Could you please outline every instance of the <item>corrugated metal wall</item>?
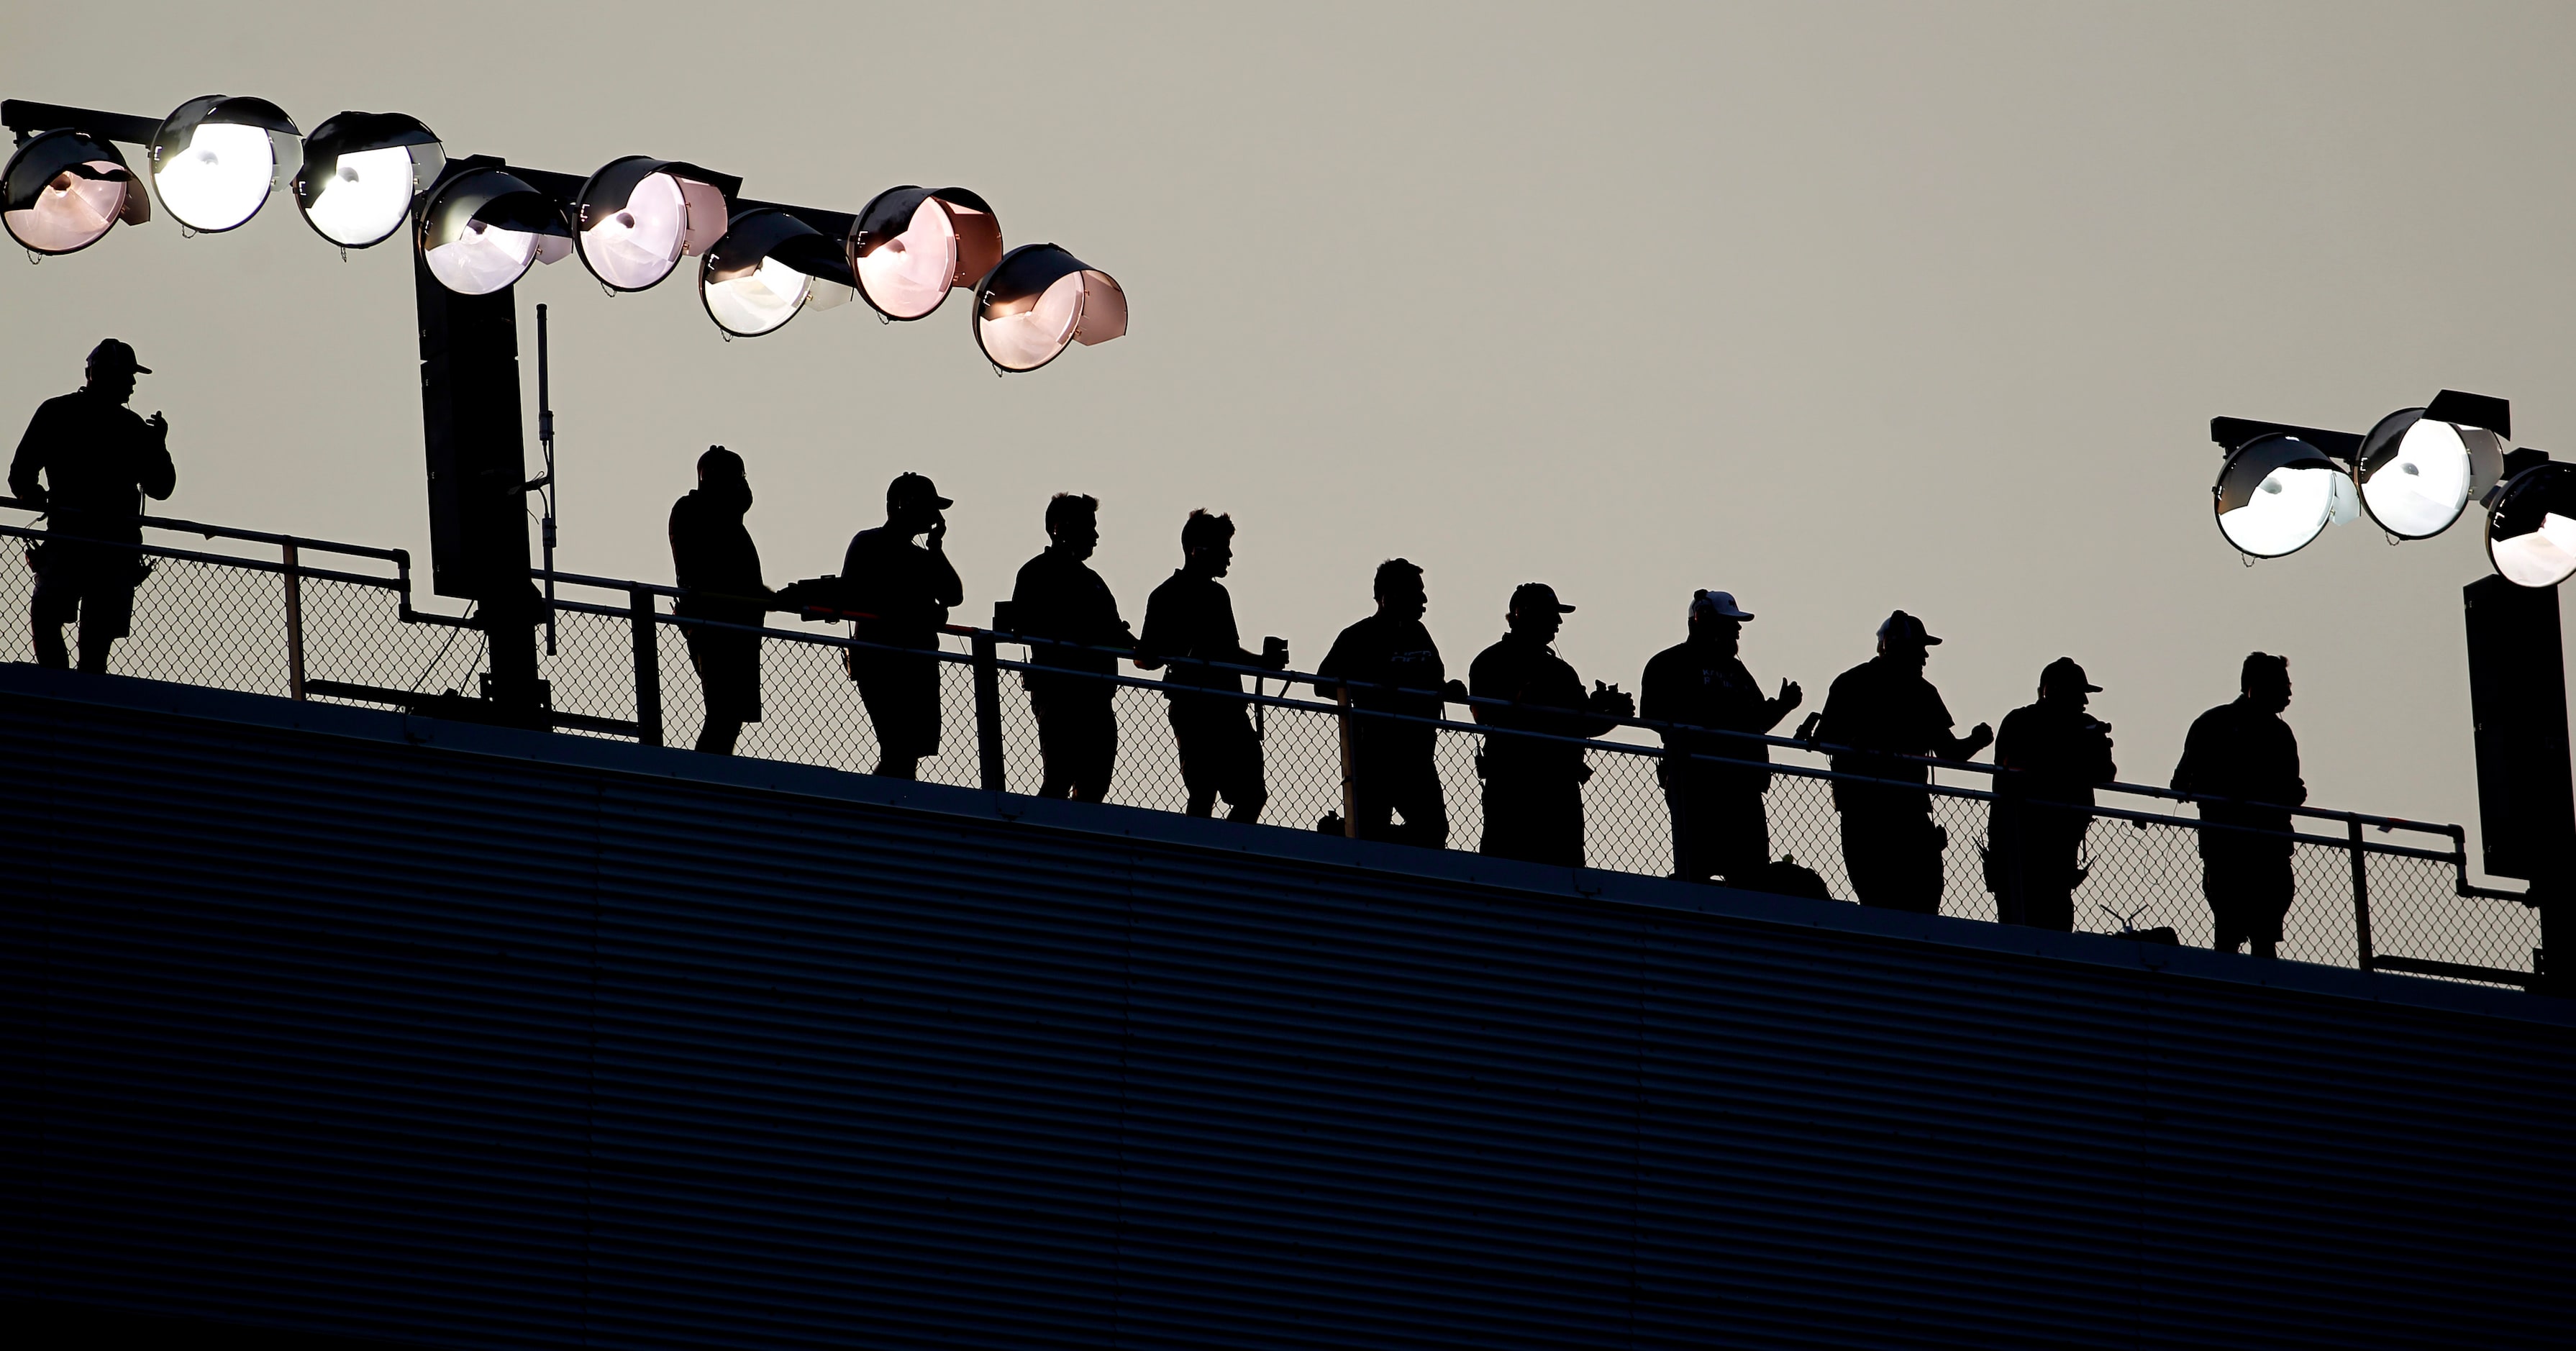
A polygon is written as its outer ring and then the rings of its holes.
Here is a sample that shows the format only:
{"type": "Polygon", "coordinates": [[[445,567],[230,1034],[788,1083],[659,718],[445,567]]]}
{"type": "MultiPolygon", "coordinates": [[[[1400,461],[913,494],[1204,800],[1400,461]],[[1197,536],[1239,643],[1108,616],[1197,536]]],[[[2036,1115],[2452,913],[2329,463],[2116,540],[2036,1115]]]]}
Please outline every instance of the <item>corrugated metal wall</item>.
{"type": "Polygon", "coordinates": [[[2571,1013],[2530,996],[1759,897],[638,748],[407,721],[400,716],[0,668],[0,848],[6,848],[7,1216],[0,1294],[454,1346],[2563,1346],[2569,1341],[2571,1013]]]}

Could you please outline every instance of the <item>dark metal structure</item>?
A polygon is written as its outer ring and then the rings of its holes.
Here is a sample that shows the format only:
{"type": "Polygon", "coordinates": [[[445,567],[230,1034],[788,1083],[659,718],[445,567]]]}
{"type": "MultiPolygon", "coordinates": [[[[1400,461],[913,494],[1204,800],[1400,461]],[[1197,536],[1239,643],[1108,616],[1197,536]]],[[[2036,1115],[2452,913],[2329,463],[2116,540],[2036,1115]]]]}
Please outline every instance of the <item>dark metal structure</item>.
{"type": "Polygon", "coordinates": [[[1717,889],[215,691],[0,667],[0,848],[7,849],[4,1296],[433,1346],[512,1346],[2561,1346],[2573,1309],[2565,1125],[2576,1098],[2576,1009],[2549,997],[1717,889]]]}

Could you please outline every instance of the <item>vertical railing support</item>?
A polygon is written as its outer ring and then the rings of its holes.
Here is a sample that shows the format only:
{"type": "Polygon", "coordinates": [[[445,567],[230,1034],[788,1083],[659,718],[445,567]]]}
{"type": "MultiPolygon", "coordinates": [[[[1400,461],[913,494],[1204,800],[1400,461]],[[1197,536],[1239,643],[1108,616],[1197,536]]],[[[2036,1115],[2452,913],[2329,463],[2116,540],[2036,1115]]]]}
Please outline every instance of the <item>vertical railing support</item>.
{"type": "Polygon", "coordinates": [[[992,630],[976,629],[971,637],[973,690],[982,788],[997,792],[1005,791],[1004,760],[1000,720],[999,677],[996,639],[992,630]]]}
{"type": "Polygon", "coordinates": [[[653,592],[639,587],[630,591],[630,613],[635,669],[635,705],[639,744],[657,746],[664,745],[659,670],[657,620],[653,592]]]}
{"type": "Polygon", "coordinates": [[[1356,801],[1355,767],[1349,690],[1346,685],[1336,689],[1336,701],[1342,711],[1337,716],[1341,765],[1341,797],[1344,837],[1354,839],[1359,837],[1356,801]]]}
{"type": "Polygon", "coordinates": [[[299,552],[297,544],[291,540],[282,544],[284,600],[287,635],[288,677],[290,699],[301,701],[307,699],[304,644],[304,627],[302,618],[299,552]]]}
{"type": "Polygon", "coordinates": [[[2360,821],[2354,820],[2349,823],[2352,884],[2358,968],[2366,972],[2374,969],[2375,959],[2368,900],[2367,855],[2364,846],[2364,827],[2360,821]]]}

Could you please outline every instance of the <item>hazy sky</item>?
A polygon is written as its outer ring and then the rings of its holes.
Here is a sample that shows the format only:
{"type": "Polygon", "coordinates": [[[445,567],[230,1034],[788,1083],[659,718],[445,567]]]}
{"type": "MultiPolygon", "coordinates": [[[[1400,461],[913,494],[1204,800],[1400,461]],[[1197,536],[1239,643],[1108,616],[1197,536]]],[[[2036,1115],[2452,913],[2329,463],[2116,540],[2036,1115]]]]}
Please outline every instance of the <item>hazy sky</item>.
{"type": "MultiPolygon", "coordinates": [[[[1246,635],[1284,634],[1304,665],[1367,606],[1370,569],[1399,553],[1428,568],[1434,632],[1455,669],[1496,636],[1510,586],[1545,579],[1575,605],[1559,647],[1585,677],[1633,682],[1648,655],[1678,638],[1693,587],[1729,588],[1756,614],[1745,649],[1756,675],[1823,689],[1899,606],[1947,638],[1930,671],[1964,725],[2025,702],[2045,661],[2073,654],[2093,673],[2125,777],[2162,782],[2193,714],[2230,696],[2246,650],[2287,653],[2313,801],[2476,826],[2459,586],[2487,573],[2475,509],[2445,537],[2392,549],[2365,520],[2288,559],[2245,568],[2210,523],[2208,417],[2219,412],[2357,430],[2446,386],[2513,398],[2519,443],[2576,450],[2570,355],[2574,13],[2562,6],[2083,5],[867,7],[661,6],[128,5],[0,8],[0,94],[157,116],[197,93],[262,94],[310,127],[340,109],[410,111],[466,152],[574,173],[638,152],[740,173],[749,195],[852,210],[892,183],[965,184],[991,199],[1010,242],[1059,241],[1124,284],[1132,333],[1033,374],[997,380],[972,346],[963,296],[920,324],[883,326],[861,305],[806,315],[764,340],[723,342],[682,273],[652,292],[610,298],[571,260],[519,284],[524,345],[536,301],[552,307],[566,568],[667,579],[666,512],[710,442],[742,452],[761,498],[749,519],[773,581],[830,571],[897,471],[929,472],[956,499],[950,539],[978,623],[1036,548],[1048,494],[1089,490],[1104,499],[1101,567],[1131,615],[1172,566],[1188,508],[1231,510],[1240,528],[1233,588],[1246,635]]],[[[426,550],[410,267],[398,243],[340,258],[279,198],[241,231],[186,240],[166,218],[71,257],[0,270],[0,416],[75,386],[89,344],[121,335],[153,366],[135,406],[168,413],[181,476],[171,514],[426,550]]]]}

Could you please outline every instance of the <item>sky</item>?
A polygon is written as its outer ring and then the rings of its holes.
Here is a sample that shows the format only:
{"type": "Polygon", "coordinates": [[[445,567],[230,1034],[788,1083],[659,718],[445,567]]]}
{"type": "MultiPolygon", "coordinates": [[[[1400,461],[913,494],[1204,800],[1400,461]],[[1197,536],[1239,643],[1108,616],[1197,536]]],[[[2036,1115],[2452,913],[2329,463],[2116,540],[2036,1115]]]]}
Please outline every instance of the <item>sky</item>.
{"type": "MultiPolygon", "coordinates": [[[[709,443],[744,455],[759,499],[749,518],[772,582],[830,572],[897,472],[926,472],[955,500],[948,541],[978,624],[1034,551],[1052,492],[1102,498],[1101,569],[1131,616],[1178,561],[1177,528],[1191,507],[1230,511],[1239,528],[1231,587],[1245,635],[1281,634],[1304,666],[1367,609],[1374,565],[1401,554],[1427,569],[1433,632],[1455,670],[1496,637],[1511,586],[1542,579],[1575,606],[1558,646],[1583,676],[1633,686],[1647,657],[1680,638],[1692,589],[1725,588],[1753,613],[1744,655],[1759,678],[1800,680],[1812,706],[1898,607],[1946,639],[1928,670],[1963,727],[2027,702],[2044,663],[2071,654],[2091,671],[2125,779],[2163,782],[2192,716],[2231,697],[2249,649],[2287,654],[2312,802],[2477,826],[2459,587],[2487,573],[2475,507],[2441,538],[2391,548],[2365,518],[2289,558],[2246,567],[2211,522],[2217,413],[2354,430],[2449,387],[2512,398],[2518,445],[2576,447],[2570,344],[2574,10],[2550,5],[1358,5],[532,6],[457,2],[426,10],[341,5],[10,7],[0,12],[0,95],[156,116],[203,92],[270,97],[308,128],[341,109],[412,112],[461,153],[580,174],[627,153],[687,160],[743,176],[747,195],[851,211],[895,183],[964,184],[992,201],[1010,243],[1057,241],[1123,284],[1131,332],[1032,374],[997,379],[973,346],[963,296],[918,324],[882,325],[861,305],[807,314],[765,339],[724,342],[682,272],[653,291],[610,297],[572,260],[519,284],[523,349],[549,304],[566,570],[667,580],[666,512],[709,443]]],[[[168,515],[427,551],[410,270],[399,243],[338,257],[280,197],[242,230],[188,239],[166,218],[0,281],[0,418],[74,387],[91,343],[123,336],[152,367],[134,406],[167,414],[181,476],[168,515]]]]}

